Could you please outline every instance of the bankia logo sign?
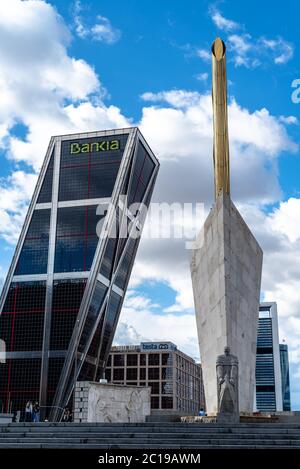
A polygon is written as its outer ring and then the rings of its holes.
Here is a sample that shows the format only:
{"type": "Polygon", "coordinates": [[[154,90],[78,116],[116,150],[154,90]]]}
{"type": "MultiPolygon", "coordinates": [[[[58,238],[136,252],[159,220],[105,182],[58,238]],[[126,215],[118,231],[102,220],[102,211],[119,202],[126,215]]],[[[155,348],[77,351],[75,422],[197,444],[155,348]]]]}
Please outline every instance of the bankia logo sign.
{"type": "Polygon", "coordinates": [[[71,142],[70,145],[70,153],[73,154],[77,154],[95,152],[100,152],[115,151],[120,149],[120,140],[113,139],[115,140],[102,140],[96,141],[89,143],[71,142]]]}

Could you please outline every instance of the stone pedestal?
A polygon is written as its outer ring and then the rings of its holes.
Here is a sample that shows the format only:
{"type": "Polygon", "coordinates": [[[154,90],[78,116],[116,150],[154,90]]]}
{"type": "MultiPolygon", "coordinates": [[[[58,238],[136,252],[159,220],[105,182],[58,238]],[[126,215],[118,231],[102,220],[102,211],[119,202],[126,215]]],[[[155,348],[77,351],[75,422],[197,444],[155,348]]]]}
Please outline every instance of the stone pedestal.
{"type": "Polygon", "coordinates": [[[223,353],[225,346],[230,347],[231,353],[238,357],[239,365],[239,407],[241,412],[252,412],[254,395],[257,331],[262,263],[262,251],[260,247],[228,195],[222,193],[218,198],[215,205],[210,212],[199,235],[203,245],[193,252],[191,263],[191,271],[199,342],[206,402],[207,413],[216,413],[218,409],[217,396],[216,363],[217,356],[223,353]]]}
{"type": "Polygon", "coordinates": [[[0,413],[0,424],[4,424],[11,423],[13,420],[14,414],[4,413],[0,413]]]}
{"type": "Polygon", "coordinates": [[[131,422],[136,423],[141,422],[145,422],[146,416],[150,415],[150,399],[151,387],[129,386],[110,384],[102,384],[95,382],[77,382],[75,390],[74,422],[131,422]]]}

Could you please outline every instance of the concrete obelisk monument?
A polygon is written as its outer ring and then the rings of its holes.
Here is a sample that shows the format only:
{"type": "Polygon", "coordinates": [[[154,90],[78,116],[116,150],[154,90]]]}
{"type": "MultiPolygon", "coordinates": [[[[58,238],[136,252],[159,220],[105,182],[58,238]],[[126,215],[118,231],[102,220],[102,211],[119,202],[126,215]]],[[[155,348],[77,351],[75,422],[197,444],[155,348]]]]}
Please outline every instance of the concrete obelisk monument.
{"type": "Polygon", "coordinates": [[[207,409],[207,414],[216,414],[218,410],[218,393],[216,363],[219,356],[223,354],[225,349],[238,359],[239,374],[237,387],[240,412],[253,412],[254,398],[257,330],[262,264],[262,251],[250,230],[230,198],[229,149],[227,109],[227,94],[225,44],[218,37],[212,45],[212,78],[213,88],[212,92],[213,114],[213,152],[215,187],[215,203],[208,216],[198,238],[203,240],[202,245],[193,251],[191,269],[197,325],[207,409]]]}

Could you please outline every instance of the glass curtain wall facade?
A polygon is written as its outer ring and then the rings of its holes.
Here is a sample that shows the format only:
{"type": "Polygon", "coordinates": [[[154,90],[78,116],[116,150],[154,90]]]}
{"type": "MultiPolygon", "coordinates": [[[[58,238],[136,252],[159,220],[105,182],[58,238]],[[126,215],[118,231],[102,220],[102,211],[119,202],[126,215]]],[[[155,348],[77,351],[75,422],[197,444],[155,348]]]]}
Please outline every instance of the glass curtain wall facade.
{"type": "Polygon", "coordinates": [[[158,161],[137,128],[52,137],[1,296],[0,307],[0,338],[6,343],[6,363],[0,365],[0,412],[22,410],[28,400],[37,400],[53,421],[59,419],[59,409],[69,402],[76,379],[94,380],[103,374],[129,279],[140,237],[127,235],[124,227],[129,227],[132,232],[141,233],[144,219],[140,212],[131,208],[133,202],[149,205],[158,169],[158,161]]]}
{"type": "Polygon", "coordinates": [[[282,387],[283,409],[283,411],[291,411],[290,385],[289,372],[289,367],[288,348],[287,344],[281,344],[279,345],[280,349],[280,363],[281,367],[282,387]]]}
{"type": "Polygon", "coordinates": [[[273,412],[282,410],[282,389],[279,350],[278,327],[277,308],[276,303],[261,303],[259,311],[258,333],[257,342],[256,373],[256,407],[258,411],[273,412]]]}

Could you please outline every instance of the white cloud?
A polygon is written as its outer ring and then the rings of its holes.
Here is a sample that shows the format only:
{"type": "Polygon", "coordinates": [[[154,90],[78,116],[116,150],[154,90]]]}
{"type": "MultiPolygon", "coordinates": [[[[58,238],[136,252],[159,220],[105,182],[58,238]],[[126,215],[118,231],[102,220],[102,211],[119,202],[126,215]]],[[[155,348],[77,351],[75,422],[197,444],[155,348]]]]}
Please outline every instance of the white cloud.
{"type": "MultiPolygon", "coordinates": [[[[142,97],[157,105],[144,108],[140,126],[141,130],[160,159],[161,165],[153,200],[173,202],[205,202],[207,210],[212,203],[213,193],[212,133],[211,97],[181,90],[157,93],[145,93],[142,97]]],[[[281,121],[264,109],[252,113],[238,105],[233,99],[229,106],[229,118],[231,165],[233,199],[244,204],[249,200],[258,207],[278,201],[282,196],[278,180],[277,160],[282,151],[296,151],[297,147],[288,136],[285,126],[281,121]]],[[[142,239],[136,263],[134,267],[131,286],[149,279],[168,283],[177,294],[175,304],[165,312],[193,312],[193,301],[189,271],[189,252],[185,249],[184,240],[155,240],[142,239]]],[[[157,225],[160,221],[151,219],[148,223],[157,225]]],[[[259,210],[259,214],[263,217],[264,213],[259,210]]],[[[255,227],[256,221],[250,224],[255,227]]]]}
{"type": "Polygon", "coordinates": [[[113,345],[137,345],[141,342],[144,341],[148,341],[148,339],[140,335],[133,326],[127,323],[120,320],[118,324],[118,325],[113,345]]]}
{"type": "Polygon", "coordinates": [[[95,40],[102,41],[108,44],[113,44],[119,40],[121,36],[121,33],[119,29],[113,28],[109,20],[105,17],[98,15],[97,18],[97,22],[91,29],[92,38],[95,40]]]}
{"type": "Polygon", "coordinates": [[[298,124],[299,122],[296,116],[292,116],[293,115],[289,116],[280,116],[279,118],[280,122],[284,122],[282,123],[289,125],[295,124],[298,124]]]}
{"type": "MultiPolygon", "coordinates": [[[[154,107],[144,107],[141,122],[141,127],[149,140],[162,158],[184,157],[186,159],[190,154],[207,167],[211,165],[211,161],[207,156],[210,152],[212,133],[212,119],[211,96],[183,90],[174,90],[157,93],[144,92],[143,99],[161,105],[154,107]],[[171,106],[170,108],[164,107],[163,102],[171,106]]],[[[289,137],[285,127],[281,121],[270,114],[268,110],[263,108],[252,113],[238,105],[233,98],[229,105],[229,116],[230,140],[233,163],[239,164],[237,158],[241,161],[246,151],[255,151],[257,163],[260,158],[271,160],[284,150],[293,152],[297,151],[297,146],[289,137]],[[256,154],[261,151],[261,155],[256,154]]],[[[250,155],[246,153],[248,161],[250,155]]]]}
{"type": "Polygon", "coordinates": [[[218,28],[222,30],[229,31],[240,28],[240,25],[236,22],[232,20],[225,18],[218,10],[212,9],[211,14],[211,16],[212,20],[217,27],[218,28]]]}
{"type": "Polygon", "coordinates": [[[194,358],[199,360],[199,354],[196,335],[195,337],[196,326],[195,316],[191,314],[182,314],[178,315],[170,313],[163,313],[156,310],[156,305],[152,305],[151,301],[147,298],[140,297],[141,304],[133,304],[130,300],[131,296],[129,291],[122,310],[120,318],[120,323],[116,332],[115,344],[137,344],[143,341],[172,341],[182,350],[189,354],[194,358]]]}
{"type": "Polygon", "coordinates": [[[0,235],[9,243],[15,244],[18,238],[27,210],[28,204],[31,198],[32,194],[37,178],[35,174],[29,174],[22,171],[16,171],[5,180],[0,180],[0,235]]]}
{"type": "Polygon", "coordinates": [[[0,58],[0,89],[1,95],[0,126],[2,137],[2,148],[7,150],[11,159],[18,161],[22,160],[38,169],[43,159],[47,143],[52,132],[56,133],[59,128],[63,131],[72,129],[66,112],[65,101],[83,101],[95,94],[101,99],[103,91],[98,78],[93,69],[83,60],[68,56],[67,48],[70,40],[69,31],[56,11],[52,6],[42,1],[26,1],[14,0],[0,3],[0,42],[6,46],[2,50],[0,58]],[[30,130],[25,139],[19,139],[10,134],[10,130],[16,122],[24,125],[30,130]],[[31,140],[34,128],[41,132],[40,138],[36,138],[34,144],[31,140]]]}
{"type": "Polygon", "coordinates": [[[284,64],[293,58],[294,52],[294,46],[283,39],[283,38],[279,37],[276,39],[270,39],[262,38],[259,40],[268,53],[271,52],[273,60],[275,64],[284,64]]]}
{"type": "Polygon", "coordinates": [[[73,13],[73,17],[75,28],[76,33],[79,37],[83,39],[89,34],[89,30],[84,25],[82,21],[81,13],[83,9],[82,5],[80,0],[75,0],[74,4],[73,13]]]}
{"type": "Polygon", "coordinates": [[[228,50],[232,53],[234,62],[236,66],[256,67],[256,66],[260,65],[260,61],[255,57],[254,58],[249,55],[250,51],[253,51],[254,46],[251,42],[251,36],[248,34],[239,35],[235,34],[231,34],[227,39],[228,43],[228,50]]]}
{"type": "Polygon", "coordinates": [[[109,19],[103,16],[99,15],[96,16],[96,23],[90,26],[86,24],[86,20],[82,19],[82,12],[84,9],[80,1],[76,0],[74,4],[74,21],[76,34],[81,38],[84,39],[89,37],[93,40],[103,42],[110,45],[116,43],[120,39],[121,35],[121,31],[117,28],[113,27],[109,19]]]}
{"type": "Polygon", "coordinates": [[[169,104],[175,108],[186,108],[195,105],[199,102],[199,94],[196,92],[191,92],[183,90],[172,90],[170,91],[162,92],[158,93],[146,92],[142,94],[141,98],[145,101],[156,103],[160,103],[164,102],[169,104]]]}
{"type": "MultiPolygon", "coordinates": [[[[285,64],[293,58],[294,54],[294,45],[283,38],[279,36],[275,38],[268,38],[263,36],[259,37],[253,37],[238,23],[232,20],[226,18],[213,6],[209,6],[209,14],[211,19],[218,29],[223,30],[226,35],[225,42],[228,48],[228,59],[233,61],[236,67],[243,66],[248,68],[265,67],[270,64],[281,65],[285,64]],[[242,32],[239,34],[234,31],[241,28],[242,32]]],[[[199,47],[196,51],[196,55],[203,60],[207,62],[211,61],[209,50],[199,47]]]]}
{"type": "Polygon", "coordinates": [[[230,34],[227,39],[229,52],[233,55],[233,60],[236,66],[244,66],[248,68],[255,68],[261,66],[265,66],[271,63],[278,65],[285,64],[293,58],[294,50],[294,46],[280,37],[276,39],[267,39],[263,37],[257,38],[252,38],[250,34],[246,33],[242,34],[230,34]]]}
{"type": "Polygon", "coordinates": [[[277,231],[287,237],[289,242],[293,243],[300,239],[300,204],[299,199],[295,198],[291,198],[285,202],[281,202],[281,203],[278,209],[275,209],[271,217],[272,224],[273,230],[277,231]]]}
{"type": "Polygon", "coordinates": [[[196,50],[196,55],[204,61],[206,62],[210,62],[211,60],[211,53],[207,51],[209,50],[199,48],[201,49],[199,49],[196,50]]]}
{"type": "Polygon", "coordinates": [[[205,73],[200,73],[196,75],[196,79],[199,81],[204,81],[204,82],[208,79],[208,75],[209,76],[207,72],[203,72],[205,73]]]}
{"type": "Polygon", "coordinates": [[[89,94],[99,90],[100,85],[98,79],[93,70],[85,61],[69,57],[66,50],[70,41],[69,31],[56,11],[48,4],[42,1],[28,1],[12,0],[11,2],[0,2],[0,40],[6,47],[2,49],[1,58],[0,84],[1,91],[8,106],[2,107],[0,117],[10,115],[17,100],[20,107],[20,112],[30,112],[31,104],[42,106],[45,101],[49,99],[49,95],[59,98],[82,99],[89,94]]]}
{"type": "MultiPolygon", "coordinates": [[[[36,173],[41,165],[51,136],[64,133],[70,133],[80,131],[129,126],[129,122],[114,105],[105,106],[102,100],[105,92],[93,68],[86,61],[69,56],[68,49],[71,37],[69,31],[62,19],[51,5],[42,1],[30,1],[13,0],[8,2],[0,2],[0,42],[5,45],[0,56],[0,87],[1,97],[0,120],[0,149],[6,151],[6,156],[16,163],[23,162],[32,167],[36,173]],[[27,132],[24,138],[19,137],[14,134],[13,128],[16,123],[23,125],[27,132]]],[[[36,178],[35,174],[27,174],[19,171],[18,167],[6,180],[1,181],[0,189],[1,207],[1,233],[6,240],[14,242],[19,230],[25,208],[33,189],[32,181],[36,178]],[[23,188],[19,181],[21,176],[27,180],[23,188]],[[11,204],[16,200],[12,209],[11,204]]]]}

